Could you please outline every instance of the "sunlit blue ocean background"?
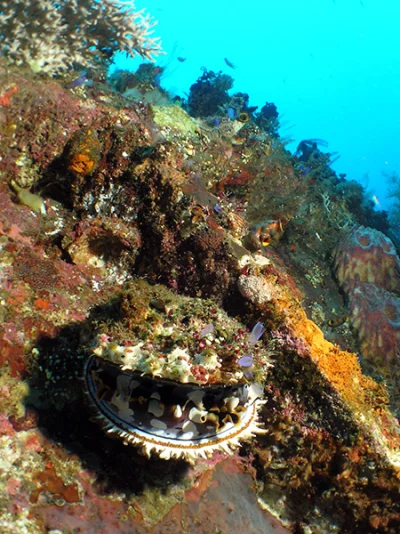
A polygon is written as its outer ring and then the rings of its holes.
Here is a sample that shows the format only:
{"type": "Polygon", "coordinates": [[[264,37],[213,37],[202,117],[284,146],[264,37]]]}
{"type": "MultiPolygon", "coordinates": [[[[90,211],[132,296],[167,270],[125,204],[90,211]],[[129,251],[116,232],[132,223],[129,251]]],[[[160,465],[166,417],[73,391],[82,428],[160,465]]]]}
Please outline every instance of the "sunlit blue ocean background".
{"type": "MultiPolygon", "coordinates": [[[[400,34],[399,30],[400,4],[399,0],[274,0],[204,0],[197,2],[178,0],[135,0],[137,9],[145,8],[158,23],[153,33],[161,38],[165,55],[158,58],[156,63],[166,66],[161,82],[162,87],[183,97],[202,73],[201,67],[230,74],[236,81],[231,93],[240,91],[250,94],[250,105],[263,106],[267,101],[275,103],[280,114],[280,136],[294,141],[287,146],[293,152],[301,139],[319,138],[329,143],[326,151],[341,156],[332,166],[337,173],[346,173],[348,179],[355,179],[365,186],[369,199],[375,195],[383,208],[388,208],[387,185],[384,174],[400,173],[400,34]],[[223,58],[228,59],[236,68],[229,68],[223,58]]],[[[128,60],[122,55],[116,58],[116,67],[135,70],[141,60],[128,60]]]]}

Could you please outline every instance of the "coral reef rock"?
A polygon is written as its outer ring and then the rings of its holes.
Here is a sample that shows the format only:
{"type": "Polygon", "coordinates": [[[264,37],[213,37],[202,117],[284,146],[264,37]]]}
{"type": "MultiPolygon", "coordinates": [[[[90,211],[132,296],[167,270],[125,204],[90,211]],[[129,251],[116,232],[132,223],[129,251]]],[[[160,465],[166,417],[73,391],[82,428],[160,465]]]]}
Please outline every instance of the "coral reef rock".
{"type": "MultiPolygon", "coordinates": [[[[81,532],[88,534],[247,532],[257,534],[300,532],[354,534],[399,532],[400,439],[398,422],[391,411],[386,384],[362,373],[358,355],[327,340],[319,327],[305,314],[304,295],[318,303],[321,318],[331,302],[341,300],[339,289],[330,277],[328,253],[345,227],[325,215],[335,207],[321,198],[325,182],[296,171],[294,157],[254,123],[250,113],[238,139],[228,138],[174,105],[159,107],[127,99],[102,80],[76,88],[65,79],[50,79],[23,68],[5,66],[0,57],[0,370],[0,451],[2,474],[0,482],[0,532],[26,534],[81,532]],[[302,194],[300,206],[289,191],[294,179],[302,194]],[[253,232],[257,246],[248,246],[247,235],[253,232]]],[[[398,262],[387,239],[365,229],[348,238],[343,253],[337,255],[343,282],[352,269],[358,272],[359,286],[372,283],[376,296],[388,290],[382,321],[397,323],[396,278],[390,280],[398,262]]],[[[395,338],[381,325],[386,353],[393,359],[395,338]]],[[[341,207],[340,221],[353,220],[342,201],[331,200],[341,207]]],[[[366,312],[357,317],[366,334],[371,318],[366,312]]],[[[365,310],[373,304],[353,303],[365,310]]]]}

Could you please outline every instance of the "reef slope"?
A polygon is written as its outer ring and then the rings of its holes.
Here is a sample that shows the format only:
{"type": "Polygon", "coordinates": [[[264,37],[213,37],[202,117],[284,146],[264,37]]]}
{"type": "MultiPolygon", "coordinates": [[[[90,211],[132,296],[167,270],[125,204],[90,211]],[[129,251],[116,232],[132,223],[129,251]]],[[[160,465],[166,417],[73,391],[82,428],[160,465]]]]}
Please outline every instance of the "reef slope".
{"type": "MultiPolygon", "coordinates": [[[[244,527],[250,533],[290,532],[321,533],[394,533],[400,530],[399,488],[400,476],[399,426],[393,415],[385,382],[363,374],[357,354],[357,340],[346,325],[328,326],[330,310],[346,308],[331,271],[330,254],[351,225],[352,214],[329,199],[327,187],[298,174],[292,155],[277,141],[273,143],[248,124],[241,145],[211,129],[175,106],[153,107],[125,99],[100,82],[87,89],[69,89],[56,82],[0,66],[0,366],[0,447],[1,453],[0,530],[11,533],[79,532],[94,533],[241,532],[244,527]],[[97,425],[94,405],[88,405],[84,369],[90,354],[121,354],[137,346],[147,358],[134,360],[135,369],[156,378],[219,388],[234,384],[257,384],[261,389],[257,423],[265,432],[248,433],[236,443],[208,450],[206,455],[163,455],[162,445],[149,450],[123,443],[97,425]],[[189,358],[181,356],[179,369],[164,361],[174,342],[189,358]],[[256,335],[252,330],[259,322],[266,329],[256,335]]],[[[224,424],[235,424],[234,410],[246,401],[222,399],[220,409],[234,405],[224,424]]],[[[132,409],[120,389],[117,393],[121,413],[132,409]]],[[[99,401],[112,396],[95,390],[99,401]]]]}

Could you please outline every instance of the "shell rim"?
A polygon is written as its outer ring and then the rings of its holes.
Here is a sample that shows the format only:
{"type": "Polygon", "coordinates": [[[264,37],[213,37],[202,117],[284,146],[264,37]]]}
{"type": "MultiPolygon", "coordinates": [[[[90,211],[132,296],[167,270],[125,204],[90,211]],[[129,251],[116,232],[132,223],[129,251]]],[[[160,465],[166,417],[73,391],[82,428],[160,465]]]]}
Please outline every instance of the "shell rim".
{"type": "MultiPolygon", "coordinates": [[[[85,361],[84,378],[86,384],[85,393],[91,407],[96,409],[96,418],[108,434],[115,434],[122,438],[125,443],[129,443],[140,448],[144,454],[149,458],[154,451],[160,458],[166,459],[175,458],[183,458],[189,461],[199,457],[208,457],[217,450],[230,454],[240,446],[241,442],[250,439],[256,434],[261,434],[266,432],[259,420],[259,410],[267,402],[256,395],[247,405],[245,414],[239,424],[226,429],[210,437],[201,437],[184,440],[178,440],[174,438],[155,436],[149,432],[126,423],[114,413],[110,412],[106,407],[97,400],[93,382],[90,376],[90,371],[94,361],[99,360],[98,356],[92,355],[85,361]]],[[[170,384],[175,384],[178,388],[180,383],[173,380],[144,376],[170,384]]],[[[216,388],[220,389],[226,387],[216,385],[204,386],[197,384],[192,385],[199,389],[216,388]]],[[[123,370],[124,373],[136,373],[132,370],[123,370]]],[[[106,362],[113,365],[120,367],[112,362],[106,362]]],[[[190,386],[190,383],[185,383],[184,386],[190,386]]]]}

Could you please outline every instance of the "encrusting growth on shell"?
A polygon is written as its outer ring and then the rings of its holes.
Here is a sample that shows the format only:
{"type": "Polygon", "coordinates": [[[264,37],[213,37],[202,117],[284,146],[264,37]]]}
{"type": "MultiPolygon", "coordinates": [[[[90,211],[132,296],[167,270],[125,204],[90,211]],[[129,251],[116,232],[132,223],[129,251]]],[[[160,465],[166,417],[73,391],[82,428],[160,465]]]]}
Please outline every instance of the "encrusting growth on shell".
{"type": "Polygon", "coordinates": [[[97,335],[96,344],[85,368],[86,393],[90,404],[95,410],[98,420],[108,433],[118,435],[126,442],[137,446],[142,453],[149,456],[153,453],[163,458],[183,458],[191,462],[197,457],[207,457],[217,450],[230,454],[244,441],[263,431],[258,420],[258,412],[263,403],[262,382],[270,365],[268,354],[262,343],[257,343],[264,331],[263,325],[258,323],[252,333],[248,333],[243,325],[230,317],[212,301],[179,296],[162,286],[151,286],[141,280],[126,285],[121,298],[121,318],[112,325],[108,324],[97,335]],[[242,356],[250,352],[252,356],[251,372],[241,364],[242,356]],[[146,317],[144,322],[137,317],[146,317]]]}

